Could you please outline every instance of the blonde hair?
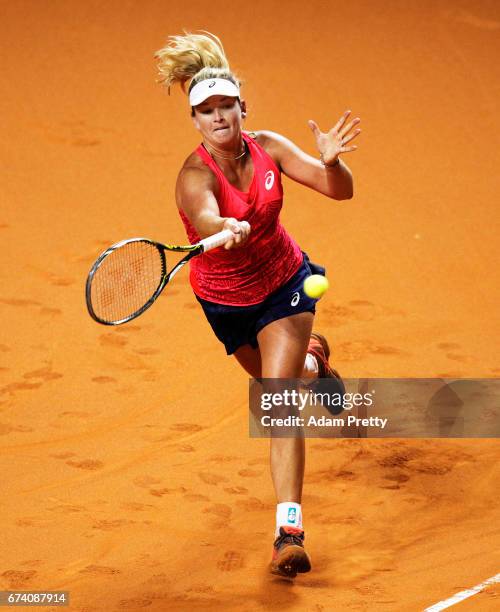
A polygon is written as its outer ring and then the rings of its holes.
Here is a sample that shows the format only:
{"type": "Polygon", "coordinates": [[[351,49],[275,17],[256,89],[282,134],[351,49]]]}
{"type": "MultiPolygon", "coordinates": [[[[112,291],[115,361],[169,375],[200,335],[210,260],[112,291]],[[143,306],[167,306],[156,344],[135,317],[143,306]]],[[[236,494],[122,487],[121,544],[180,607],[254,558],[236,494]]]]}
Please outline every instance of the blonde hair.
{"type": "Polygon", "coordinates": [[[167,45],[155,53],[159,74],[158,82],[167,87],[169,94],[171,85],[179,83],[183,91],[186,92],[186,83],[190,80],[188,93],[196,83],[211,78],[222,78],[227,79],[239,86],[240,82],[230,69],[220,38],[209,32],[201,31],[205,33],[196,34],[187,32],[179,36],[169,36],[167,45]]]}

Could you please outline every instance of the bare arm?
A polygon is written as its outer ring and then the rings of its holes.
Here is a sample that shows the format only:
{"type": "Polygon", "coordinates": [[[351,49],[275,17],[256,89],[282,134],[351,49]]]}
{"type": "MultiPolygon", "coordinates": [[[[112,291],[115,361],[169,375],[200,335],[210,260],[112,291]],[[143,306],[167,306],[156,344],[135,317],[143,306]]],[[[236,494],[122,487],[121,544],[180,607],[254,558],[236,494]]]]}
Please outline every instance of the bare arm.
{"type": "Polygon", "coordinates": [[[314,121],[308,122],[316,139],[316,144],[325,164],[301,150],[297,145],[281,135],[271,132],[259,132],[266,138],[266,149],[278,163],[286,176],[327,196],[337,200],[350,199],[353,194],[353,186],[352,175],[347,165],[339,158],[339,154],[354,151],[356,146],[346,146],[361,130],[351,130],[360,120],[356,118],[348,124],[344,125],[350,111],[347,111],[333,129],[326,133],[321,132],[314,121]]]}
{"type": "Polygon", "coordinates": [[[225,244],[226,249],[241,246],[246,242],[250,231],[250,225],[245,221],[240,222],[235,219],[221,216],[214,191],[216,187],[215,178],[200,168],[185,166],[179,174],[176,186],[176,200],[178,208],[186,215],[198,234],[202,239],[225,229],[230,229],[234,234],[234,238],[225,244]]]}

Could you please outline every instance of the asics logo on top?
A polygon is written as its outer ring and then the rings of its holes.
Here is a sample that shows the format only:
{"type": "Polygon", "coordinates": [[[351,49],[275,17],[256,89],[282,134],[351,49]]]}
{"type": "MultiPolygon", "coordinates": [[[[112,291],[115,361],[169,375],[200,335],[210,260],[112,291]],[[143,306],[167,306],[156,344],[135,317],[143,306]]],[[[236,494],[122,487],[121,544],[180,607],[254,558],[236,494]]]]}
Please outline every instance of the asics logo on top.
{"type": "Polygon", "coordinates": [[[291,306],[295,306],[299,303],[300,299],[300,294],[299,292],[295,292],[292,297],[291,303],[291,306]]]}
{"type": "Polygon", "coordinates": [[[214,85],[215,87],[216,81],[213,81],[207,86],[210,88],[212,88],[214,85]]]}
{"type": "Polygon", "coordinates": [[[294,508],[289,508],[288,510],[288,514],[287,521],[290,523],[295,523],[296,517],[296,509],[294,508]]]}
{"type": "Polygon", "coordinates": [[[270,170],[265,174],[265,187],[268,191],[273,187],[274,183],[274,172],[270,170]]]}

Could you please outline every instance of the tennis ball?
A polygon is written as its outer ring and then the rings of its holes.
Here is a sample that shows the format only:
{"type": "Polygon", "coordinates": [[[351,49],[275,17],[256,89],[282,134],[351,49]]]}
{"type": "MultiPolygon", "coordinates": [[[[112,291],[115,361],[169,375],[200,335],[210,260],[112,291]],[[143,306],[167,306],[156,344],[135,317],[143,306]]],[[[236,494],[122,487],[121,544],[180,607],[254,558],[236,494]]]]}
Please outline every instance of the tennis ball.
{"type": "Polygon", "coordinates": [[[319,298],[326,292],[329,287],[329,283],[326,277],[318,274],[308,276],[304,282],[304,291],[309,297],[314,298],[319,298]]]}

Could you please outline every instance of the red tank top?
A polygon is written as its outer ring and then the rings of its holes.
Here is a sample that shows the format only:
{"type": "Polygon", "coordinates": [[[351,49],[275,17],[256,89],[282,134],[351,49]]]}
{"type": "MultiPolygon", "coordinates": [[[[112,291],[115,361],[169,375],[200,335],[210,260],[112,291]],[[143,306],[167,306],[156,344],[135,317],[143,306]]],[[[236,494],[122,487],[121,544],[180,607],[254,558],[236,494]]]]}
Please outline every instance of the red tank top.
{"type": "MultiPolygon", "coordinates": [[[[216,176],[219,184],[218,204],[221,216],[235,218],[240,221],[246,220],[252,228],[246,245],[236,249],[225,250],[222,246],[194,258],[190,262],[190,281],[195,294],[206,300],[226,305],[247,306],[259,303],[293,276],[301,264],[303,256],[300,248],[281,225],[279,215],[283,200],[283,190],[279,170],[273,160],[257,142],[245,133],[241,133],[253,160],[254,175],[248,192],[243,193],[230,184],[218,166],[202,144],[195,151],[216,176]]],[[[191,244],[198,242],[200,238],[184,213],[179,211],[191,244]]]]}

